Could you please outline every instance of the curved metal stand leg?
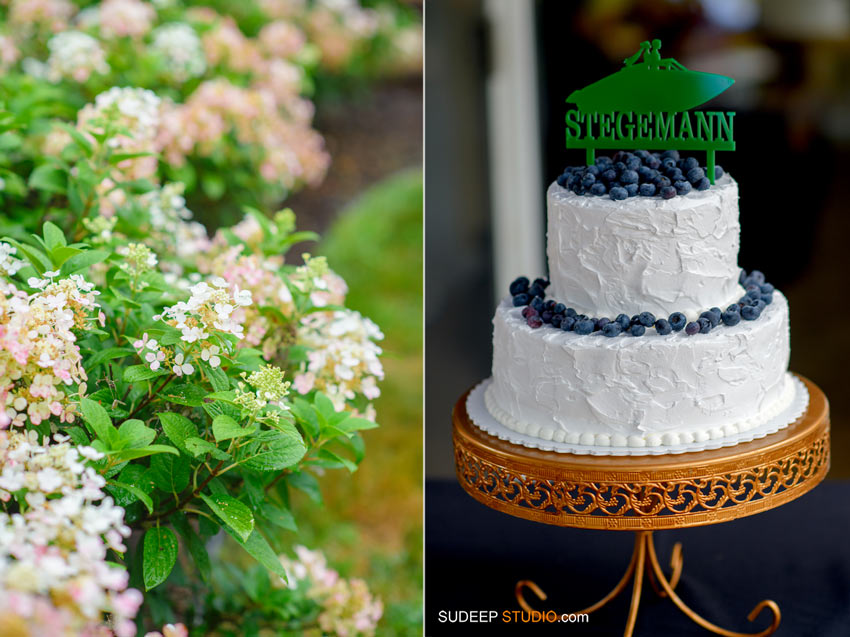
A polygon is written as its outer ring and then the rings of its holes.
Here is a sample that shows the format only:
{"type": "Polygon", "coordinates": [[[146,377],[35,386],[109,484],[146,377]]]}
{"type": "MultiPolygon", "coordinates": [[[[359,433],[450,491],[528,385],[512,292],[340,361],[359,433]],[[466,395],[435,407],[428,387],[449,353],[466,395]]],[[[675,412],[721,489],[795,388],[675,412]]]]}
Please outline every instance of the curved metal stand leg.
{"type": "Polygon", "coordinates": [[[632,596],[624,634],[624,637],[632,637],[637,617],[641,594],[646,555],[646,546],[652,542],[651,537],[651,532],[638,532],[636,535],[636,549],[637,559],[632,596]]]}
{"type": "MultiPolygon", "coordinates": [[[[604,597],[594,604],[584,609],[575,612],[575,614],[589,614],[603,607],[623,591],[634,574],[637,566],[641,571],[644,567],[645,542],[643,534],[652,532],[637,532],[631,560],[625,573],[615,587],[604,597]],[[639,553],[641,565],[638,567],[639,553]]],[[[530,580],[520,580],[515,587],[515,596],[521,608],[526,612],[532,612],[532,608],[525,599],[523,592],[525,588],[530,589],[542,602],[547,599],[546,593],[534,582],[530,580]]]]}
{"type": "MultiPolygon", "coordinates": [[[[685,615],[700,626],[713,633],[725,637],[766,637],[773,634],[777,630],[781,620],[781,614],[778,606],[773,600],[762,600],[747,616],[748,620],[752,622],[757,618],[763,609],[768,608],[773,615],[773,620],[769,627],[757,633],[742,633],[724,629],[706,620],[691,609],[680,599],[673,589],[675,585],[674,580],[678,581],[677,570],[674,565],[674,576],[668,581],[664,574],[656,555],[655,548],[651,536],[646,536],[646,546],[648,550],[649,562],[648,569],[653,572],[664,592],[685,615]]],[[[681,573],[681,549],[679,549],[679,567],[678,572],[681,573]]]]}
{"type": "MultiPolygon", "coordinates": [[[[673,548],[670,561],[670,566],[672,570],[671,575],[668,579],[671,588],[675,590],[680,578],[683,566],[682,546],[681,542],[677,542],[673,548]]],[[[656,580],[654,573],[652,569],[647,569],[649,580],[656,594],[660,597],[664,598],[668,597],[667,593],[659,585],[656,580]]],[[[649,541],[652,542],[651,538],[649,541]]]]}

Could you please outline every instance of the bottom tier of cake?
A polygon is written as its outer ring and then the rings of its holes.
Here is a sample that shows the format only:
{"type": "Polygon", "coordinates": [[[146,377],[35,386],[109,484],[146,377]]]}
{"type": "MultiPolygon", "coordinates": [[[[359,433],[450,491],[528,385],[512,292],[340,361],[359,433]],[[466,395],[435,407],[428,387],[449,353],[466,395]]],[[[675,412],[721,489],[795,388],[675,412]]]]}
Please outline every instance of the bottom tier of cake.
{"type": "Polygon", "coordinates": [[[582,335],[545,326],[535,329],[528,326],[520,311],[507,301],[500,304],[494,318],[493,380],[485,396],[488,411],[506,428],[545,440],[602,446],[645,446],[674,445],[723,437],[759,426],[786,408],[794,397],[794,389],[787,376],[789,357],[788,303],[777,291],[773,301],[756,321],[742,321],[733,327],[720,325],[709,333],[689,336],[682,332],[660,335],[604,337],[601,333],[582,335]]]}

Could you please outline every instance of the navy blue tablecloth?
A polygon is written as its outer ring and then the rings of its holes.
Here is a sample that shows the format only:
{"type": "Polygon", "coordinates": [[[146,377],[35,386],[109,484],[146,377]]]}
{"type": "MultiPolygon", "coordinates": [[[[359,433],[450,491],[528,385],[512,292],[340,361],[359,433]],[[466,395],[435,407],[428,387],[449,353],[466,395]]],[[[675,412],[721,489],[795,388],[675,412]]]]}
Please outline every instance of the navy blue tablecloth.
{"type": "MultiPolygon", "coordinates": [[[[521,579],[533,579],[550,597],[539,603],[529,591],[526,596],[535,608],[571,611],[591,605],[613,588],[627,567],[634,541],[634,533],[569,529],[531,522],[491,510],[468,496],[456,482],[426,481],[426,635],[509,635],[622,636],[632,588],[581,624],[440,623],[440,611],[518,610],[513,587],[521,579]]],[[[761,599],[772,598],[782,609],[782,622],[776,634],[781,637],[850,637],[850,482],[827,481],[797,500],[773,510],[736,521],[705,527],[655,532],[655,545],[665,572],[674,542],[683,542],[684,570],[676,592],[694,611],[723,628],[752,633],[767,626],[769,612],[751,624],[745,617],[761,599]]],[[[634,637],[711,635],[691,622],[668,600],[658,598],[646,579],[634,637]]]]}

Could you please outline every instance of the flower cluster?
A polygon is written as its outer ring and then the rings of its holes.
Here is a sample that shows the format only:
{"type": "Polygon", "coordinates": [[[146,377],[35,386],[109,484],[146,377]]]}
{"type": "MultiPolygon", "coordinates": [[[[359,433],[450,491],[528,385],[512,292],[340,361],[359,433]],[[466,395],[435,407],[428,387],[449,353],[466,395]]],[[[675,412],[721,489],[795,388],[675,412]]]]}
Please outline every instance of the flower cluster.
{"type": "MultiPolygon", "coordinates": [[[[175,257],[179,260],[196,259],[210,248],[210,241],[203,225],[194,221],[192,212],[188,209],[183,195],[184,184],[172,181],[139,197],[138,203],[147,214],[150,228],[144,228],[149,238],[148,243],[163,257],[175,257]]],[[[182,275],[183,267],[179,262],[169,258],[163,265],[166,271],[177,276],[182,275]]]]}
{"type": "Polygon", "coordinates": [[[126,551],[123,540],[131,534],[124,522],[124,511],[104,494],[105,480],[87,462],[104,457],[91,447],[70,445],[67,438],[58,434],[40,445],[37,432],[0,432],[0,500],[9,501],[14,493],[19,504],[17,513],[0,512],[0,624],[4,634],[38,634],[67,635],[98,634],[131,637],[136,633],[133,620],[142,601],[141,593],[128,587],[128,572],[107,560],[107,549],[122,553],[126,551]],[[104,623],[104,614],[111,615],[110,626],[104,623]]]}
{"type": "Polygon", "coordinates": [[[260,173],[267,182],[278,182],[287,189],[301,183],[316,184],[323,178],[329,162],[322,137],[310,127],[312,108],[294,109],[286,114],[282,112],[274,96],[267,91],[237,86],[222,78],[203,82],[184,104],[169,104],[164,109],[158,143],[166,159],[174,165],[182,165],[188,155],[210,156],[219,151],[222,139],[231,132],[240,144],[262,150],[259,168],[260,173]]]}
{"type": "Polygon", "coordinates": [[[110,38],[127,36],[137,38],[141,37],[149,31],[157,13],[151,5],[140,0],[104,0],[97,9],[97,22],[100,28],[100,33],[105,37],[110,38]]]}
{"type": "Polygon", "coordinates": [[[287,572],[289,587],[296,588],[300,582],[306,581],[308,585],[307,595],[321,607],[318,619],[321,634],[359,636],[373,635],[377,624],[383,613],[383,606],[381,601],[370,593],[366,582],[358,578],[344,579],[334,570],[328,567],[325,556],[319,551],[312,551],[303,546],[295,546],[296,560],[285,555],[280,558],[287,572]]]}
{"type": "Polygon", "coordinates": [[[26,33],[30,34],[43,28],[50,32],[59,32],[67,27],[76,9],[70,0],[12,0],[9,7],[9,21],[12,25],[24,29],[26,33]]]}
{"type": "Polygon", "coordinates": [[[78,82],[85,82],[93,73],[106,74],[109,70],[109,66],[106,60],[104,51],[97,40],[88,34],[78,31],[69,30],[58,33],[49,40],[47,44],[50,54],[47,61],[46,75],[49,80],[56,82],[62,79],[72,79],[78,82]]]}
{"type": "Polygon", "coordinates": [[[280,368],[265,364],[260,370],[249,374],[243,373],[242,377],[245,382],[239,382],[237,394],[234,402],[239,405],[247,412],[255,416],[268,405],[272,404],[284,410],[289,408],[283,401],[289,393],[290,383],[284,380],[284,373],[280,368]],[[252,390],[246,390],[246,383],[250,386],[252,390]]]}
{"type": "Polygon", "coordinates": [[[76,405],[70,398],[68,388],[74,385],[80,385],[80,393],[84,392],[86,376],[74,330],[81,330],[92,320],[91,315],[98,306],[95,299],[99,292],[80,275],[53,281],[57,273],[47,272],[44,279],[30,278],[28,284],[37,291],[30,295],[11,284],[0,281],[0,409],[0,426],[21,426],[29,422],[36,425],[52,416],[58,416],[61,422],[74,422],[76,405]]]}
{"type": "Polygon", "coordinates": [[[183,82],[189,79],[203,75],[207,67],[206,61],[200,38],[190,25],[183,23],[168,23],[153,30],[151,47],[152,51],[161,58],[162,67],[166,75],[176,82],[183,82]]]}
{"type": "Polygon", "coordinates": [[[24,266],[24,262],[14,256],[17,252],[17,249],[9,244],[4,242],[0,242],[0,274],[4,273],[8,276],[12,276],[24,266]]]}
{"type": "Polygon", "coordinates": [[[302,395],[316,388],[320,389],[331,399],[338,410],[345,408],[345,401],[353,399],[358,392],[370,400],[377,398],[381,394],[376,381],[383,379],[384,373],[379,357],[383,350],[373,341],[383,339],[383,333],[372,321],[351,310],[339,310],[332,312],[317,312],[303,318],[299,327],[297,341],[309,347],[308,359],[294,380],[293,386],[302,395]]]}

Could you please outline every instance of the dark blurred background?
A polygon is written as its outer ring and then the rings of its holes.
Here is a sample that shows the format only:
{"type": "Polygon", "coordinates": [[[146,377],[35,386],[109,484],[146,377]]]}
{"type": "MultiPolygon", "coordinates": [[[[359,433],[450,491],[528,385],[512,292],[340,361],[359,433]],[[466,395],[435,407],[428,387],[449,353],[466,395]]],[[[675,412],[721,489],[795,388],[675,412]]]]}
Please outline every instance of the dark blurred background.
{"type": "Polygon", "coordinates": [[[571,92],[617,70],[643,39],[662,38],[664,55],[674,57],[689,68],[732,76],[737,83],[707,106],[735,110],[736,152],[717,153],[717,161],[740,183],[741,267],[761,270],[789,299],[791,307],[792,370],[818,383],[831,401],[833,442],[832,478],[850,477],[850,394],[846,376],[850,353],[850,332],[843,324],[850,308],[846,277],[850,262],[847,176],[850,172],[850,2],[843,0],[746,0],[565,2],[537,0],[460,0],[428,3],[426,9],[426,343],[426,478],[452,480],[451,407],[465,390],[490,374],[491,320],[497,298],[506,294],[507,281],[521,273],[536,277],[535,264],[544,262],[545,190],[566,165],[583,163],[583,152],[564,149],[565,97],[571,92]]]}

